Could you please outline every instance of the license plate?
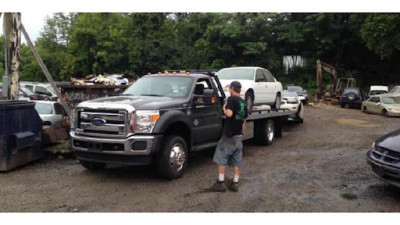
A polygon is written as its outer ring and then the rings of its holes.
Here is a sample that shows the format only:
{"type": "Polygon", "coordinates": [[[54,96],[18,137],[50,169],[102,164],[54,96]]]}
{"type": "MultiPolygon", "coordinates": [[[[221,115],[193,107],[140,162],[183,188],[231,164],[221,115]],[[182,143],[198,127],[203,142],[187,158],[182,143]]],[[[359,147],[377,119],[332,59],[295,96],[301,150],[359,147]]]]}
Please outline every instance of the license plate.
{"type": "Polygon", "coordinates": [[[373,173],[374,171],[377,175],[381,176],[384,176],[384,172],[382,168],[378,166],[374,165],[372,167],[373,173]]]}
{"type": "Polygon", "coordinates": [[[88,150],[95,151],[102,151],[102,144],[100,143],[93,142],[89,142],[87,143],[88,149],[88,150]]]}

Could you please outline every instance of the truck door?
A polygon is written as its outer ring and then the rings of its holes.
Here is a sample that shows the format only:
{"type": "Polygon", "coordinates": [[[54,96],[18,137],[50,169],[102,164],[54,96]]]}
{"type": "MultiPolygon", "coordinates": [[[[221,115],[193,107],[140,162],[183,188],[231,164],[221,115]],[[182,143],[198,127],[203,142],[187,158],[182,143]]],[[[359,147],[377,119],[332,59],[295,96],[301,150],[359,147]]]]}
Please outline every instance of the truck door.
{"type": "Polygon", "coordinates": [[[222,119],[221,115],[222,111],[220,102],[219,101],[218,94],[215,90],[209,78],[199,78],[196,82],[196,84],[193,95],[192,104],[191,122],[193,127],[193,141],[194,145],[205,144],[203,143],[219,141],[222,131],[222,119]],[[213,92],[211,97],[210,93],[213,92]]]}

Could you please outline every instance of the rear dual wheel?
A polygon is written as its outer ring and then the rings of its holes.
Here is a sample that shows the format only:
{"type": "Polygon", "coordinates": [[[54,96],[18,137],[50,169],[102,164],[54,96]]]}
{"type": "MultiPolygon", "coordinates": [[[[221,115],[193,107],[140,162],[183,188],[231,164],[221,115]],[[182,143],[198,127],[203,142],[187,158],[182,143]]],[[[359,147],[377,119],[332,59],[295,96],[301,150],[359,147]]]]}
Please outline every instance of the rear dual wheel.
{"type": "Polygon", "coordinates": [[[270,145],[274,139],[275,135],[275,124],[273,120],[271,119],[262,119],[264,120],[255,121],[254,124],[254,139],[257,144],[266,145],[270,145]]]}

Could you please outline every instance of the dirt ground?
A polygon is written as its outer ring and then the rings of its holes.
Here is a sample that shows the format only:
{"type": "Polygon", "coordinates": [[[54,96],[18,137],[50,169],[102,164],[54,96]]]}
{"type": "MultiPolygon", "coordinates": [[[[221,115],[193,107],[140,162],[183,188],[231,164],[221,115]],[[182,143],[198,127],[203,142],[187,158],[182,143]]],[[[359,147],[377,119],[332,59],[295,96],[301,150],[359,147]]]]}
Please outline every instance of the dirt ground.
{"type": "MultiPolygon", "coordinates": [[[[171,181],[162,180],[151,167],[109,167],[101,171],[88,171],[81,166],[76,159],[50,156],[42,160],[0,175],[0,212],[163,212],[383,212],[400,212],[400,190],[381,182],[374,177],[365,159],[365,155],[374,140],[386,133],[399,128],[400,118],[385,118],[381,116],[363,114],[357,109],[342,109],[337,106],[310,106],[305,108],[305,119],[304,124],[287,123],[283,129],[283,137],[274,141],[270,146],[257,146],[247,141],[244,146],[243,166],[239,192],[211,193],[205,191],[217,178],[216,166],[212,161],[212,150],[192,155],[188,169],[183,178],[171,181]]],[[[227,175],[232,176],[231,170],[227,175]]]]}

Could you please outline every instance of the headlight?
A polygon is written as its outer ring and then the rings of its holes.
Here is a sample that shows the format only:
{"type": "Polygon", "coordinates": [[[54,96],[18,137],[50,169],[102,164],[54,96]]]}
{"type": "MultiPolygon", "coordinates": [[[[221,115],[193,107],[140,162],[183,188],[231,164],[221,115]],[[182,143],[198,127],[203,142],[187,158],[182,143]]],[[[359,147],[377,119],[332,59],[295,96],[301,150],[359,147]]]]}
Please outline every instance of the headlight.
{"type": "Polygon", "coordinates": [[[160,116],[158,110],[138,110],[137,112],[136,110],[135,119],[136,121],[134,125],[135,127],[135,133],[151,133],[156,123],[160,116]]]}

